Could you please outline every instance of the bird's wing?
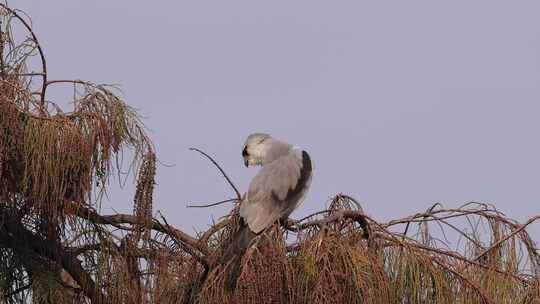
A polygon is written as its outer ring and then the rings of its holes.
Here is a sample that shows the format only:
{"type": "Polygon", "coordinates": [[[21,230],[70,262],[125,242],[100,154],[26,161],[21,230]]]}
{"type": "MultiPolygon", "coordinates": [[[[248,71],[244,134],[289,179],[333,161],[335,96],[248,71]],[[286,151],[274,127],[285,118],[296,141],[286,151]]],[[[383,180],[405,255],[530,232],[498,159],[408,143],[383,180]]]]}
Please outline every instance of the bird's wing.
{"type": "Polygon", "coordinates": [[[289,153],[262,167],[251,183],[246,197],[240,207],[240,214],[251,230],[256,233],[260,232],[280,218],[286,217],[297,207],[310,184],[311,180],[312,167],[310,158],[307,152],[294,149],[289,153]]]}

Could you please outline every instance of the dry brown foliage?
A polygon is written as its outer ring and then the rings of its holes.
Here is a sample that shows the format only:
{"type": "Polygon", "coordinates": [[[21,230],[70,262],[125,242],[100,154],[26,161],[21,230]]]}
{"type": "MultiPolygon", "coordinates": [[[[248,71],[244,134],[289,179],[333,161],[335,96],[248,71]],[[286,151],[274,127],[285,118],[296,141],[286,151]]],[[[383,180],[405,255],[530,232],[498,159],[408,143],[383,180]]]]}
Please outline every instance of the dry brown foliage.
{"type": "Polygon", "coordinates": [[[25,15],[2,4],[0,8],[1,33],[0,46],[0,303],[336,303],[540,303],[540,260],[536,246],[525,229],[540,216],[521,224],[486,204],[470,203],[455,209],[446,209],[437,204],[427,211],[385,223],[369,218],[353,198],[340,194],[330,200],[328,209],[303,219],[275,225],[259,236],[241,259],[241,267],[234,270],[231,261],[221,262],[222,253],[238,225],[236,208],[225,218],[194,238],[169,224],[164,217],[154,218],[152,196],[156,171],[156,156],[137,113],[117,96],[115,88],[82,81],[48,80],[45,57],[25,15]],[[100,202],[112,175],[121,177],[123,150],[131,156],[130,170],[138,176],[132,214],[100,215],[100,202]],[[74,88],[72,112],[64,112],[46,96],[48,86],[67,84],[74,88]],[[234,292],[228,292],[224,285],[233,270],[239,275],[234,292]],[[28,71],[27,63],[35,56],[40,63],[40,72],[28,71]],[[460,243],[452,249],[446,239],[451,233],[460,243]],[[17,25],[21,38],[11,27],[17,25]]]}

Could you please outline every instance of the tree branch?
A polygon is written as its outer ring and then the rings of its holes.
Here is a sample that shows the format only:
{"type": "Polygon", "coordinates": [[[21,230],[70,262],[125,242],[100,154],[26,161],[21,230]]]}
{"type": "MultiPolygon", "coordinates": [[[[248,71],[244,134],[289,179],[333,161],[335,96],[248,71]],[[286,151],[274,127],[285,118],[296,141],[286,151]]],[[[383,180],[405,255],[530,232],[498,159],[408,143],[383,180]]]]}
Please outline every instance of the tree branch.
{"type": "Polygon", "coordinates": [[[238,201],[238,199],[234,198],[232,199],[223,200],[215,203],[214,203],[203,205],[188,205],[185,207],[190,208],[203,208],[215,206],[229,202],[236,201],[238,201]]]}
{"type": "Polygon", "coordinates": [[[47,67],[45,58],[44,53],[38,40],[30,25],[16,12],[8,7],[4,4],[0,2],[0,6],[3,8],[19,20],[28,31],[35,43],[39,53],[42,65],[42,71],[41,75],[43,79],[41,94],[41,103],[43,107],[45,103],[45,96],[47,85],[47,67]]]}
{"type": "Polygon", "coordinates": [[[290,222],[285,225],[286,229],[293,231],[303,230],[313,226],[317,226],[320,228],[330,223],[338,221],[342,219],[347,218],[355,221],[359,224],[363,231],[363,236],[366,240],[370,238],[370,228],[365,215],[361,211],[353,210],[341,210],[327,217],[317,220],[309,221],[305,223],[294,222],[293,226],[290,225],[290,222]]]}
{"type": "MultiPolygon", "coordinates": [[[[125,214],[105,215],[100,215],[96,212],[78,204],[78,206],[74,209],[78,217],[83,218],[95,224],[106,224],[121,228],[122,230],[127,228],[120,225],[122,224],[127,224],[134,225],[142,223],[137,216],[125,214]]],[[[155,219],[153,219],[151,228],[156,231],[166,234],[180,241],[191,248],[201,253],[205,256],[208,255],[208,250],[205,245],[200,243],[199,241],[180,230],[169,225],[164,225],[155,219]]]]}
{"type": "Polygon", "coordinates": [[[522,225],[518,228],[514,230],[505,237],[501,239],[485,250],[474,258],[473,261],[477,261],[492,250],[499,246],[503,243],[523,230],[529,225],[536,221],[540,219],[540,215],[539,215],[530,219],[524,224],[522,225]]]}
{"type": "Polygon", "coordinates": [[[62,266],[77,282],[86,296],[90,298],[92,303],[99,304],[108,303],[105,296],[101,292],[89,274],[83,268],[80,261],[73,255],[68,252],[59,244],[53,241],[41,238],[25,228],[20,222],[11,217],[6,216],[3,226],[7,233],[7,235],[14,242],[23,242],[29,246],[29,248],[39,255],[47,258],[53,261],[58,261],[62,266]]]}
{"type": "Polygon", "coordinates": [[[189,150],[198,152],[208,158],[218,169],[222,174],[226,180],[236,193],[238,201],[239,201],[243,198],[242,197],[238,189],[220,166],[213,158],[206,153],[199,149],[195,148],[190,148],[189,150]]]}

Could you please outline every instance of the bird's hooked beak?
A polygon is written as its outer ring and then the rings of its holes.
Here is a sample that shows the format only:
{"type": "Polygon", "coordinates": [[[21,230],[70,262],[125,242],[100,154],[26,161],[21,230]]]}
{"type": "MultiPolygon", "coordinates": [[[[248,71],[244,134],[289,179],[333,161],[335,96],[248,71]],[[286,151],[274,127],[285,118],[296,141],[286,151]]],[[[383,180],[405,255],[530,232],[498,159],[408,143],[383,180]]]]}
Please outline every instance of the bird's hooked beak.
{"type": "Polygon", "coordinates": [[[246,157],[244,160],[245,167],[249,167],[249,161],[246,157]]]}

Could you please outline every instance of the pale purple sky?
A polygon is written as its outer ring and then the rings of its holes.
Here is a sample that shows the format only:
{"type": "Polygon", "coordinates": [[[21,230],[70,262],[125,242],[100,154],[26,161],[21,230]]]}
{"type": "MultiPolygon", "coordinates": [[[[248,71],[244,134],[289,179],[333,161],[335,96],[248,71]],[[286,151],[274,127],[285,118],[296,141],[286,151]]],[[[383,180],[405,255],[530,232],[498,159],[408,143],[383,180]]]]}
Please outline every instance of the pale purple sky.
{"type": "MultiPolygon", "coordinates": [[[[299,217],[324,208],[327,199],[340,191],[360,199],[367,214],[383,221],[424,210],[437,201],[451,208],[472,200],[492,203],[508,215],[523,220],[540,212],[540,1],[242,1],[97,1],[65,0],[50,1],[16,0],[9,4],[30,14],[46,54],[51,79],[75,78],[121,85],[127,101],[140,109],[155,141],[159,158],[174,167],[159,166],[154,207],[165,214],[170,222],[192,234],[194,228],[203,229],[215,218],[228,212],[230,205],[208,209],[186,209],[187,202],[204,203],[232,197],[233,193],[210,163],[187,148],[198,147],[216,157],[243,192],[257,169],[245,169],[241,159],[242,144],[250,132],[267,132],[310,151],[315,167],[312,186],[304,204],[291,216],[299,217]]],[[[131,211],[133,186],[120,191],[114,188],[104,210],[131,211]]],[[[53,97],[62,98],[72,92],[67,88],[50,91],[53,97]]],[[[540,237],[539,224],[530,228],[540,237]]]]}

